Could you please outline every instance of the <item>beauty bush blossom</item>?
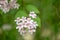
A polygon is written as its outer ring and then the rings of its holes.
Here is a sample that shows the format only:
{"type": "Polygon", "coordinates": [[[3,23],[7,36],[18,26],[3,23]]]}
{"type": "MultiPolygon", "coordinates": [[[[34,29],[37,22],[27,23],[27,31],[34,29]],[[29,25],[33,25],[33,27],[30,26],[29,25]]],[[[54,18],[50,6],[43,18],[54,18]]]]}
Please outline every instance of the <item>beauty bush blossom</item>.
{"type": "Polygon", "coordinates": [[[19,9],[19,6],[21,5],[17,4],[17,0],[10,0],[8,4],[8,0],[0,0],[0,8],[4,13],[9,12],[9,10],[14,8],[15,9],[19,9]]]}
{"type": "Polygon", "coordinates": [[[15,21],[17,26],[16,29],[18,29],[18,33],[19,31],[21,35],[27,33],[27,32],[31,34],[33,34],[35,32],[38,25],[36,21],[32,20],[30,17],[26,17],[22,16],[22,18],[18,17],[17,18],[15,21]]]}
{"type": "Polygon", "coordinates": [[[35,17],[37,16],[34,11],[31,11],[29,15],[30,16],[33,18],[37,18],[35,17]]]}

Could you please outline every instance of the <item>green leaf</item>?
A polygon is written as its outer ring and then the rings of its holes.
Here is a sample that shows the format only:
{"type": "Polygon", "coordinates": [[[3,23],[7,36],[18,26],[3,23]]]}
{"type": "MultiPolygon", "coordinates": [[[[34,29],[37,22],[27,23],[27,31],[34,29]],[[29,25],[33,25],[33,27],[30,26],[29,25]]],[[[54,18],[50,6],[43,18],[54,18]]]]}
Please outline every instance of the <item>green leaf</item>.
{"type": "Polygon", "coordinates": [[[0,13],[0,28],[3,24],[3,17],[0,13]]]}
{"type": "Polygon", "coordinates": [[[39,17],[38,16],[34,19],[33,20],[37,22],[38,26],[41,27],[41,21],[39,17]]]}
{"type": "Polygon", "coordinates": [[[23,10],[19,10],[16,15],[15,18],[25,16],[27,16],[27,13],[23,10]]]}
{"type": "Polygon", "coordinates": [[[0,8],[0,14],[3,15],[3,12],[0,8]]]}
{"type": "Polygon", "coordinates": [[[33,5],[27,5],[26,7],[27,11],[30,11],[28,12],[33,11],[36,13],[40,13],[38,9],[33,5]]]}

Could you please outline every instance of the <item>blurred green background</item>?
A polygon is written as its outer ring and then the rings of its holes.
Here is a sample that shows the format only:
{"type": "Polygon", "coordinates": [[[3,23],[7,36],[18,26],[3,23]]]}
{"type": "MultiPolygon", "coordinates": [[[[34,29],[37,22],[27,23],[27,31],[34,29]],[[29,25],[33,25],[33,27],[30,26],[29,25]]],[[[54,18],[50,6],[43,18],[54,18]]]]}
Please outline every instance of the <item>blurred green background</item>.
{"type": "MultiPolygon", "coordinates": [[[[21,6],[19,9],[19,10],[23,7],[24,10],[25,7],[23,6],[28,5],[31,4],[37,7],[37,8],[40,12],[41,13],[37,14],[41,20],[41,28],[37,28],[36,30],[37,30],[34,36],[34,39],[32,40],[60,40],[60,0],[17,0],[17,4],[18,2],[21,6]]],[[[4,14],[0,9],[0,40],[24,40],[22,36],[18,33],[18,30],[16,30],[16,25],[14,21],[15,20],[15,16],[18,10],[13,9],[11,10],[6,14],[4,14]]],[[[32,36],[33,36],[33,35],[32,34],[32,36]]],[[[29,38],[29,37],[28,36],[28,38],[29,38]]]]}

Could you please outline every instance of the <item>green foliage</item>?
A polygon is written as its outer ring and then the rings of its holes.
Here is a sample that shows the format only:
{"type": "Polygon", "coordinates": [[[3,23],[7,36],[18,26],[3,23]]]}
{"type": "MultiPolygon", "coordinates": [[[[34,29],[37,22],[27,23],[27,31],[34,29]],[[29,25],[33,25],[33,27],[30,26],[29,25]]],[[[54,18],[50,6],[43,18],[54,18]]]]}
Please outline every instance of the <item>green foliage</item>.
{"type": "Polygon", "coordinates": [[[22,10],[20,10],[16,13],[15,18],[19,17],[22,18],[20,17],[25,16],[26,18],[27,14],[26,11],[22,10]]]}
{"type": "Polygon", "coordinates": [[[41,27],[41,20],[38,16],[35,20],[37,21],[39,27],[41,27]]]}
{"type": "Polygon", "coordinates": [[[16,28],[16,24],[14,22],[15,18],[20,17],[21,18],[23,16],[27,16],[28,18],[28,13],[31,11],[35,11],[33,12],[37,13],[41,15],[37,16],[37,18],[32,20],[36,21],[37,21],[37,22],[39,26],[39,28],[37,27],[35,36],[34,40],[53,40],[54,36],[55,38],[55,40],[58,40],[56,36],[57,36],[58,33],[60,33],[60,0],[17,0],[17,4],[18,3],[21,5],[19,9],[18,10],[14,9],[10,10],[8,13],[4,14],[1,9],[0,12],[0,40],[16,40],[17,40],[20,36],[20,39],[18,40],[23,40],[23,39],[20,34],[18,34],[18,31],[14,28],[16,28]],[[44,28],[48,29],[49,27],[51,31],[52,29],[52,33],[50,34],[53,34],[47,37],[43,37],[41,36],[44,29],[44,28]],[[12,25],[12,29],[9,31],[7,31],[7,32],[2,29],[2,25],[5,24],[7,23],[12,25]],[[1,28],[2,30],[2,35],[1,32],[1,28]],[[16,36],[18,35],[18,37],[16,36]],[[39,10],[40,10],[40,11],[39,12],[39,10]],[[40,17],[39,18],[39,16],[40,16],[40,17]],[[42,27],[41,28],[41,26],[42,26],[42,27]],[[17,39],[16,39],[16,38],[17,38],[17,39]]]}
{"type": "Polygon", "coordinates": [[[3,18],[1,14],[0,15],[0,28],[2,26],[3,22],[3,18]]]}
{"type": "Polygon", "coordinates": [[[26,7],[27,11],[30,11],[28,12],[33,11],[36,13],[40,13],[38,9],[37,10],[36,6],[32,5],[27,5],[26,7]]]}
{"type": "Polygon", "coordinates": [[[33,20],[37,22],[39,29],[41,26],[41,19],[37,16],[36,18],[32,18],[33,20]]]}

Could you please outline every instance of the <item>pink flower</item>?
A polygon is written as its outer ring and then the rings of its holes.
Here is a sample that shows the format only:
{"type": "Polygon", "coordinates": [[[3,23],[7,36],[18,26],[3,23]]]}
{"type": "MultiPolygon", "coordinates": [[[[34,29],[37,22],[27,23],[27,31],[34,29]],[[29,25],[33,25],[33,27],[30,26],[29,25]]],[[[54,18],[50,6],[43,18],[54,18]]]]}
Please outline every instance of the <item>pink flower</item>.
{"type": "Polygon", "coordinates": [[[18,17],[15,21],[17,24],[16,30],[17,28],[19,33],[20,31],[20,34],[26,34],[24,33],[28,32],[32,34],[36,31],[36,27],[38,26],[37,22],[36,22],[30,18],[27,18],[23,16],[24,17],[20,18],[18,17]],[[21,21],[21,22],[20,23],[20,21],[21,21]]]}
{"type": "Polygon", "coordinates": [[[9,9],[7,5],[8,5],[8,1],[6,0],[0,0],[0,9],[5,13],[9,11],[9,9]]]}
{"type": "Polygon", "coordinates": [[[8,0],[0,0],[0,9],[5,13],[11,11],[9,10],[14,8],[15,9],[19,9],[19,6],[21,5],[17,4],[17,0],[10,0],[8,4],[8,0]]]}
{"type": "Polygon", "coordinates": [[[31,11],[29,15],[30,16],[33,18],[36,18],[36,15],[34,11],[31,11]]]}
{"type": "Polygon", "coordinates": [[[35,29],[31,29],[28,31],[31,35],[32,34],[37,31],[35,29]]]}
{"type": "Polygon", "coordinates": [[[16,3],[18,1],[16,0],[10,0],[9,5],[12,10],[14,8],[15,9],[16,7],[18,10],[20,5],[16,3]]]}

